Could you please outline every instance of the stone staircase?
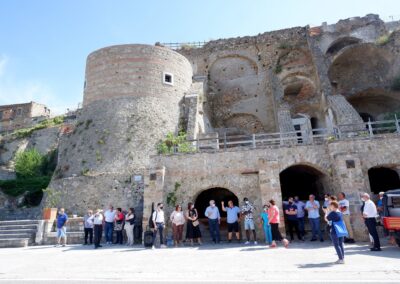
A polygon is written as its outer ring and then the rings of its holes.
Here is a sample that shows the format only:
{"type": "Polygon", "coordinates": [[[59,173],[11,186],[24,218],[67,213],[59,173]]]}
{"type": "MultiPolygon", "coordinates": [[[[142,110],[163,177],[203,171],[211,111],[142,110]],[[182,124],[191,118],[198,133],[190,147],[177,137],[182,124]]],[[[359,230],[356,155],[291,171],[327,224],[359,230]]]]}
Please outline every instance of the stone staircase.
{"type": "Polygon", "coordinates": [[[25,247],[29,245],[33,245],[35,242],[36,233],[38,228],[38,220],[16,220],[14,221],[0,221],[0,248],[15,247],[25,247]]]}

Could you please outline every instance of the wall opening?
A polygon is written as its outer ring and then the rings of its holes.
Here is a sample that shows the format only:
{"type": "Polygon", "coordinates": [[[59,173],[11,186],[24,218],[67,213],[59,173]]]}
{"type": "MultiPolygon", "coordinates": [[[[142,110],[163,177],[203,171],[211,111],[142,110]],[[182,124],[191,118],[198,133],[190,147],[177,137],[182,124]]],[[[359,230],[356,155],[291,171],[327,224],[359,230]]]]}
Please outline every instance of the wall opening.
{"type": "Polygon", "coordinates": [[[327,180],[327,176],[318,170],[310,166],[304,165],[295,165],[283,170],[280,174],[280,180],[282,195],[283,200],[286,200],[290,197],[299,196],[300,200],[308,200],[310,194],[314,194],[319,201],[323,198],[324,193],[328,191],[327,180]]]}
{"type": "Polygon", "coordinates": [[[368,174],[370,185],[371,190],[374,194],[378,194],[379,192],[384,191],[395,189],[400,189],[400,180],[399,175],[396,170],[390,168],[384,167],[376,167],[368,170],[368,174]]]}
{"type": "Polygon", "coordinates": [[[227,206],[229,200],[233,201],[234,205],[239,206],[239,201],[237,197],[234,193],[229,190],[224,188],[216,187],[217,188],[212,188],[205,190],[198,195],[195,201],[195,206],[199,214],[199,218],[206,218],[204,214],[206,209],[209,205],[209,200],[215,200],[216,204],[220,211],[221,217],[226,218],[226,213],[222,211],[221,201],[225,201],[225,206],[227,206]]]}

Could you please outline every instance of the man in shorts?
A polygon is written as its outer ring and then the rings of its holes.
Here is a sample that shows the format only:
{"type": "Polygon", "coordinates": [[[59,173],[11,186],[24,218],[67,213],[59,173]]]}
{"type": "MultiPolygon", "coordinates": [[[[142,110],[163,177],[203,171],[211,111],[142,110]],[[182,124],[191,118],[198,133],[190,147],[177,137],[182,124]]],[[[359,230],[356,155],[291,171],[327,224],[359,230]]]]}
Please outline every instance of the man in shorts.
{"type": "Polygon", "coordinates": [[[245,243],[246,245],[250,244],[250,229],[253,233],[254,243],[256,246],[257,242],[256,235],[255,226],[253,218],[254,207],[249,201],[247,197],[246,196],[243,200],[245,204],[242,206],[241,211],[241,217],[244,216],[245,222],[244,220],[246,234],[247,240],[245,243]]]}
{"type": "Polygon", "coordinates": [[[66,232],[66,225],[68,221],[68,217],[66,213],[65,215],[65,211],[64,208],[61,208],[57,217],[57,245],[55,246],[60,246],[61,242],[61,239],[63,239],[63,243],[62,246],[65,247],[67,239],[66,232]]]}
{"type": "Polygon", "coordinates": [[[224,201],[221,202],[222,207],[222,211],[227,212],[228,235],[228,242],[231,243],[232,239],[232,232],[234,232],[238,241],[240,241],[239,226],[238,222],[239,220],[238,215],[240,214],[240,210],[239,207],[235,206],[234,205],[232,200],[228,200],[228,207],[224,207],[224,201]]]}

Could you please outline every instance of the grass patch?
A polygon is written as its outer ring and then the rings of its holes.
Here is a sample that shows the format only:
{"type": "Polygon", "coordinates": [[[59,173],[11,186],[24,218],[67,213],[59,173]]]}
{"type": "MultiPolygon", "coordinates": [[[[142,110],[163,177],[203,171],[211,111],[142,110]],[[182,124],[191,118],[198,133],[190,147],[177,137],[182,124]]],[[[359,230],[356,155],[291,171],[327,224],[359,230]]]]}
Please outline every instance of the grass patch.
{"type": "Polygon", "coordinates": [[[376,44],[380,46],[386,45],[390,40],[390,35],[392,34],[386,34],[381,36],[376,40],[376,44]]]}
{"type": "Polygon", "coordinates": [[[33,134],[32,133],[38,130],[39,130],[56,126],[61,125],[64,121],[64,116],[58,116],[56,117],[44,120],[40,122],[34,126],[29,128],[25,128],[19,129],[10,134],[20,139],[21,138],[29,137],[33,134]]]}

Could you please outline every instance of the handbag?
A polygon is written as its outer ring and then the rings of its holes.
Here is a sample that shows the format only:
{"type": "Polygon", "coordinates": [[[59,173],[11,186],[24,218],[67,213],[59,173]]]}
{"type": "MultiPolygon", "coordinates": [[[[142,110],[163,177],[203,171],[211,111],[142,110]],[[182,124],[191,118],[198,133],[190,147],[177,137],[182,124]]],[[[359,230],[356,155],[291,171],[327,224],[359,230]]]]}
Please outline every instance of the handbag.
{"type": "Polygon", "coordinates": [[[199,221],[197,220],[196,220],[192,222],[193,226],[196,227],[199,225],[199,221]]]}
{"type": "Polygon", "coordinates": [[[349,235],[345,224],[343,220],[339,220],[341,221],[333,222],[332,221],[332,225],[336,233],[337,237],[348,237],[348,235],[349,235]]]}

